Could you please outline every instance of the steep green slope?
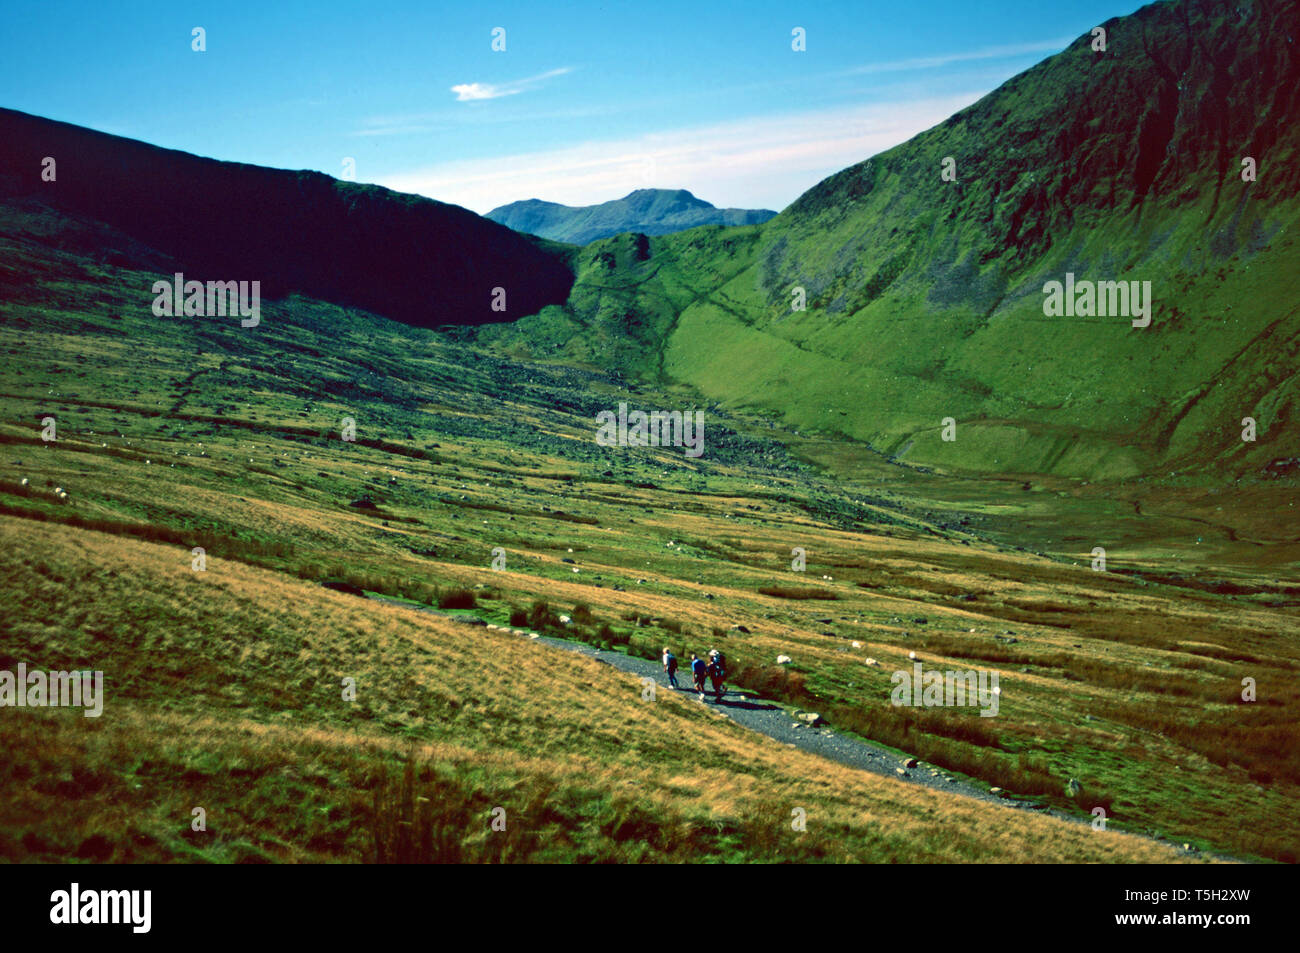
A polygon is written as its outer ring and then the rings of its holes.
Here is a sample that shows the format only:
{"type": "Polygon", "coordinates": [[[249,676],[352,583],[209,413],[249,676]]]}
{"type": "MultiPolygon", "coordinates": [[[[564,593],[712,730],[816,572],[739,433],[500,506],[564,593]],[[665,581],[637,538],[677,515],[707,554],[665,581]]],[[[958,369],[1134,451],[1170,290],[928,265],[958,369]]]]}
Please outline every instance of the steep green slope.
{"type": "MultiPolygon", "coordinates": [[[[158,255],[141,254],[141,248],[154,249],[198,280],[260,280],[263,297],[279,297],[295,292],[367,309],[416,325],[467,324],[506,320],[564,301],[573,278],[566,261],[571,251],[520,235],[461,208],[377,187],[343,182],[319,173],[285,171],[211,160],[0,108],[0,200],[37,202],[112,227],[131,239],[131,248],[112,249],[115,264],[148,265],[158,255]],[[505,288],[505,311],[492,310],[493,288],[505,288]],[[46,181],[47,157],[54,160],[52,181],[46,181]]],[[[153,298],[142,290],[146,306],[153,298]]]]}
{"type": "MultiPolygon", "coordinates": [[[[590,341],[630,323],[617,315],[642,308],[665,333],[654,356],[607,346],[600,357],[622,359],[629,370],[680,379],[721,402],[770,409],[801,428],[849,435],[902,459],[946,468],[1073,473],[1095,479],[1209,466],[1243,470],[1292,453],[1298,429],[1293,395],[1300,339],[1300,289],[1294,233],[1299,191],[1300,81],[1294,4],[1258,0],[1243,4],[1160,3],[1106,23],[1107,50],[1094,52],[1088,35],[941,124],[905,143],[823,181],[776,218],[755,230],[690,232],[649,243],[649,254],[624,269],[600,266],[612,249],[599,242],[586,250],[564,316],[584,333],[563,352],[589,358],[590,341]],[[1150,326],[1134,328],[1128,316],[1047,317],[1043,285],[1070,272],[1079,281],[1150,281],[1153,306],[1150,326]],[[641,304],[657,287],[703,289],[685,308],[671,295],[641,304]],[[1241,419],[1256,418],[1258,442],[1243,443],[1241,419]],[[1242,158],[1256,159],[1258,180],[1242,181],[1242,158]],[[945,417],[957,420],[955,441],[940,439],[945,417]],[[806,291],[807,310],[791,310],[796,286],[806,291]],[[955,182],[941,177],[945,157],[955,160],[955,182]]],[[[557,325],[554,314],[490,333],[524,352],[535,331],[557,325]]]]}
{"type": "Polygon", "coordinates": [[[661,235],[705,225],[735,226],[761,224],[778,214],[772,210],[720,209],[684,190],[640,189],[632,192],[623,198],[591,206],[575,207],[533,199],[499,207],[487,213],[486,217],[515,230],[557,241],[581,244],[627,232],[638,232],[648,235],[661,235]]]}

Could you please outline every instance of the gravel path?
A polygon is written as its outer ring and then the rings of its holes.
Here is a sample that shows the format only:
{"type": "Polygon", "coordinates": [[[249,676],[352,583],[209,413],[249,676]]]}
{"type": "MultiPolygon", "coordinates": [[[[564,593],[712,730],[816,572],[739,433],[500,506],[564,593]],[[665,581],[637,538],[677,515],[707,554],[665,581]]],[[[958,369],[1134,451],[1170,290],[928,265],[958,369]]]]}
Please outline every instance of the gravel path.
{"type": "MultiPolygon", "coordinates": [[[[792,747],[825,757],[842,764],[900,781],[998,804],[1009,809],[1035,811],[1075,823],[1088,824],[1091,820],[1018,798],[1007,791],[995,793],[987,786],[921,761],[907,768],[908,756],[858,737],[839,733],[829,726],[812,727],[796,721],[792,710],[737,688],[726,687],[721,702],[715,702],[711,694],[701,703],[743,726],[792,747]]],[[[661,691],[671,691],[661,663],[612,651],[602,651],[585,643],[545,636],[506,626],[488,626],[504,632],[512,632],[558,649],[584,655],[636,676],[653,678],[661,691]]],[[[440,615],[470,625],[484,625],[483,620],[420,607],[375,596],[379,601],[440,615]]],[[[678,682],[684,695],[694,695],[687,660],[678,671],[678,682]]],[[[1197,857],[1230,862],[1238,860],[1227,855],[1197,851],[1197,857]]],[[[1128,834],[1177,847],[1165,838],[1128,830],[1128,834]]]]}
{"type": "MultiPolygon", "coordinates": [[[[730,686],[725,688],[722,702],[716,702],[710,693],[702,703],[746,727],[792,747],[820,755],[836,762],[898,780],[1015,807],[1043,810],[1040,806],[991,793],[989,789],[922,762],[911,768],[904,766],[906,758],[885,747],[835,731],[829,726],[812,727],[795,720],[792,709],[758,697],[753,693],[730,686]]],[[[591,657],[636,676],[654,678],[661,691],[671,691],[661,663],[612,651],[601,651],[584,643],[540,636],[535,640],[551,646],[591,657]]],[[[692,686],[688,659],[677,674],[684,695],[697,697],[692,686]]]]}

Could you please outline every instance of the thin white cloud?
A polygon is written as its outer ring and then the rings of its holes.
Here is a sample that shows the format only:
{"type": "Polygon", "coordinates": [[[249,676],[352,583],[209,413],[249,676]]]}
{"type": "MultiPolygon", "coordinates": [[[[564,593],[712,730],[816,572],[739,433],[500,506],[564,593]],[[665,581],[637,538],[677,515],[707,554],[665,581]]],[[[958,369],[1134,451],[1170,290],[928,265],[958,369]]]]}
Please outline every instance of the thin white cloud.
{"type": "Polygon", "coordinates": [[[1059,52],[1072,42],[1072,38],[1061,39],[1020,44],[989,47],[977,50],[881,63],[868,64],[846,70],[840,75],[853,75],[886,72],[931,69],[938,68],[959,62],[1001,58],[1046,52],[1059,52]]]}
{"type": "Polygon", "coordinates": [[[377,184],[461,205],[480,213],[513,201],[536,197],[576,206],[622,197],[633,189],[646,187],[685,188],[717,206],[782,208],[823,177],[900,143],[976,101],[983,92],[971,92],[936,98],[749,119],[498,157],[454,161],[381,178],[377,184]]]}
{"type": "Polygon", "coordinates": [[[451,87],[451,92],[456,93],[457,101],[464,102],[494,99],[523,92],[548,79],[571,72],[571,68],[565,67],[545,72],[536,76],[501,84],[477,83],[459,84],[451,87]]]}

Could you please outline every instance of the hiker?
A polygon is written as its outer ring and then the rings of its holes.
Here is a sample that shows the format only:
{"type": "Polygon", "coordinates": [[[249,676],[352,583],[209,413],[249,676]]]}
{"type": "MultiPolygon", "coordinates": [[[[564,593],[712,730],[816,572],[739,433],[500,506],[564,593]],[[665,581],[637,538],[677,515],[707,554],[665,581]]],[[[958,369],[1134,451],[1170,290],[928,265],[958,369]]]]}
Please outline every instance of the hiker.
{"type": "Polygon", "coordinates": [[[696,653],[691,653],[691,666],[694,685],[700,699],[704,701],[705,693],[706,663],[698,657],[696,653]]]}
{"type": "Polygon", "coordinates": [[[710,654],[710,660],[706,668],[707,673],[712,684],[716,701],[721,702],[723,695],[723,685],[725,674],[723,657],[714,649],[710,654]]]}
{"type": "Polygon", "coordinates": [[[671,690],[678,690],[679,688],[676,678],[676,674],[678,667],[678,660],[670,651],[668,647],[664,647],[663,654],[663,666],[668,678],[669,685],[671,690]]]}

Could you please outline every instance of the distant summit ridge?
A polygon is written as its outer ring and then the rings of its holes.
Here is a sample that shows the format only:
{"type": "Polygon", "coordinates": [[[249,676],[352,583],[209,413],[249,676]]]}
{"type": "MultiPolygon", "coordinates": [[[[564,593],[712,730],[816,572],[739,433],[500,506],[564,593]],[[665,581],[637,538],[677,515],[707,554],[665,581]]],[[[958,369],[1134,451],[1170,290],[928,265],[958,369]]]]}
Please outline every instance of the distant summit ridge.
{"type": "Polygon", "coordinates": [[[485,217],[514,230],[558,241],[580,244],[626,232],[639,232],[649,235],[662,235],[705,225],[751,225],[766,222],[778,213],[771,210],[720,209],[683,189],[647,189],[636,189],[623,198],[591,206],[575,207],[534,199],[511,203],[489,211],[485,217]]]}

